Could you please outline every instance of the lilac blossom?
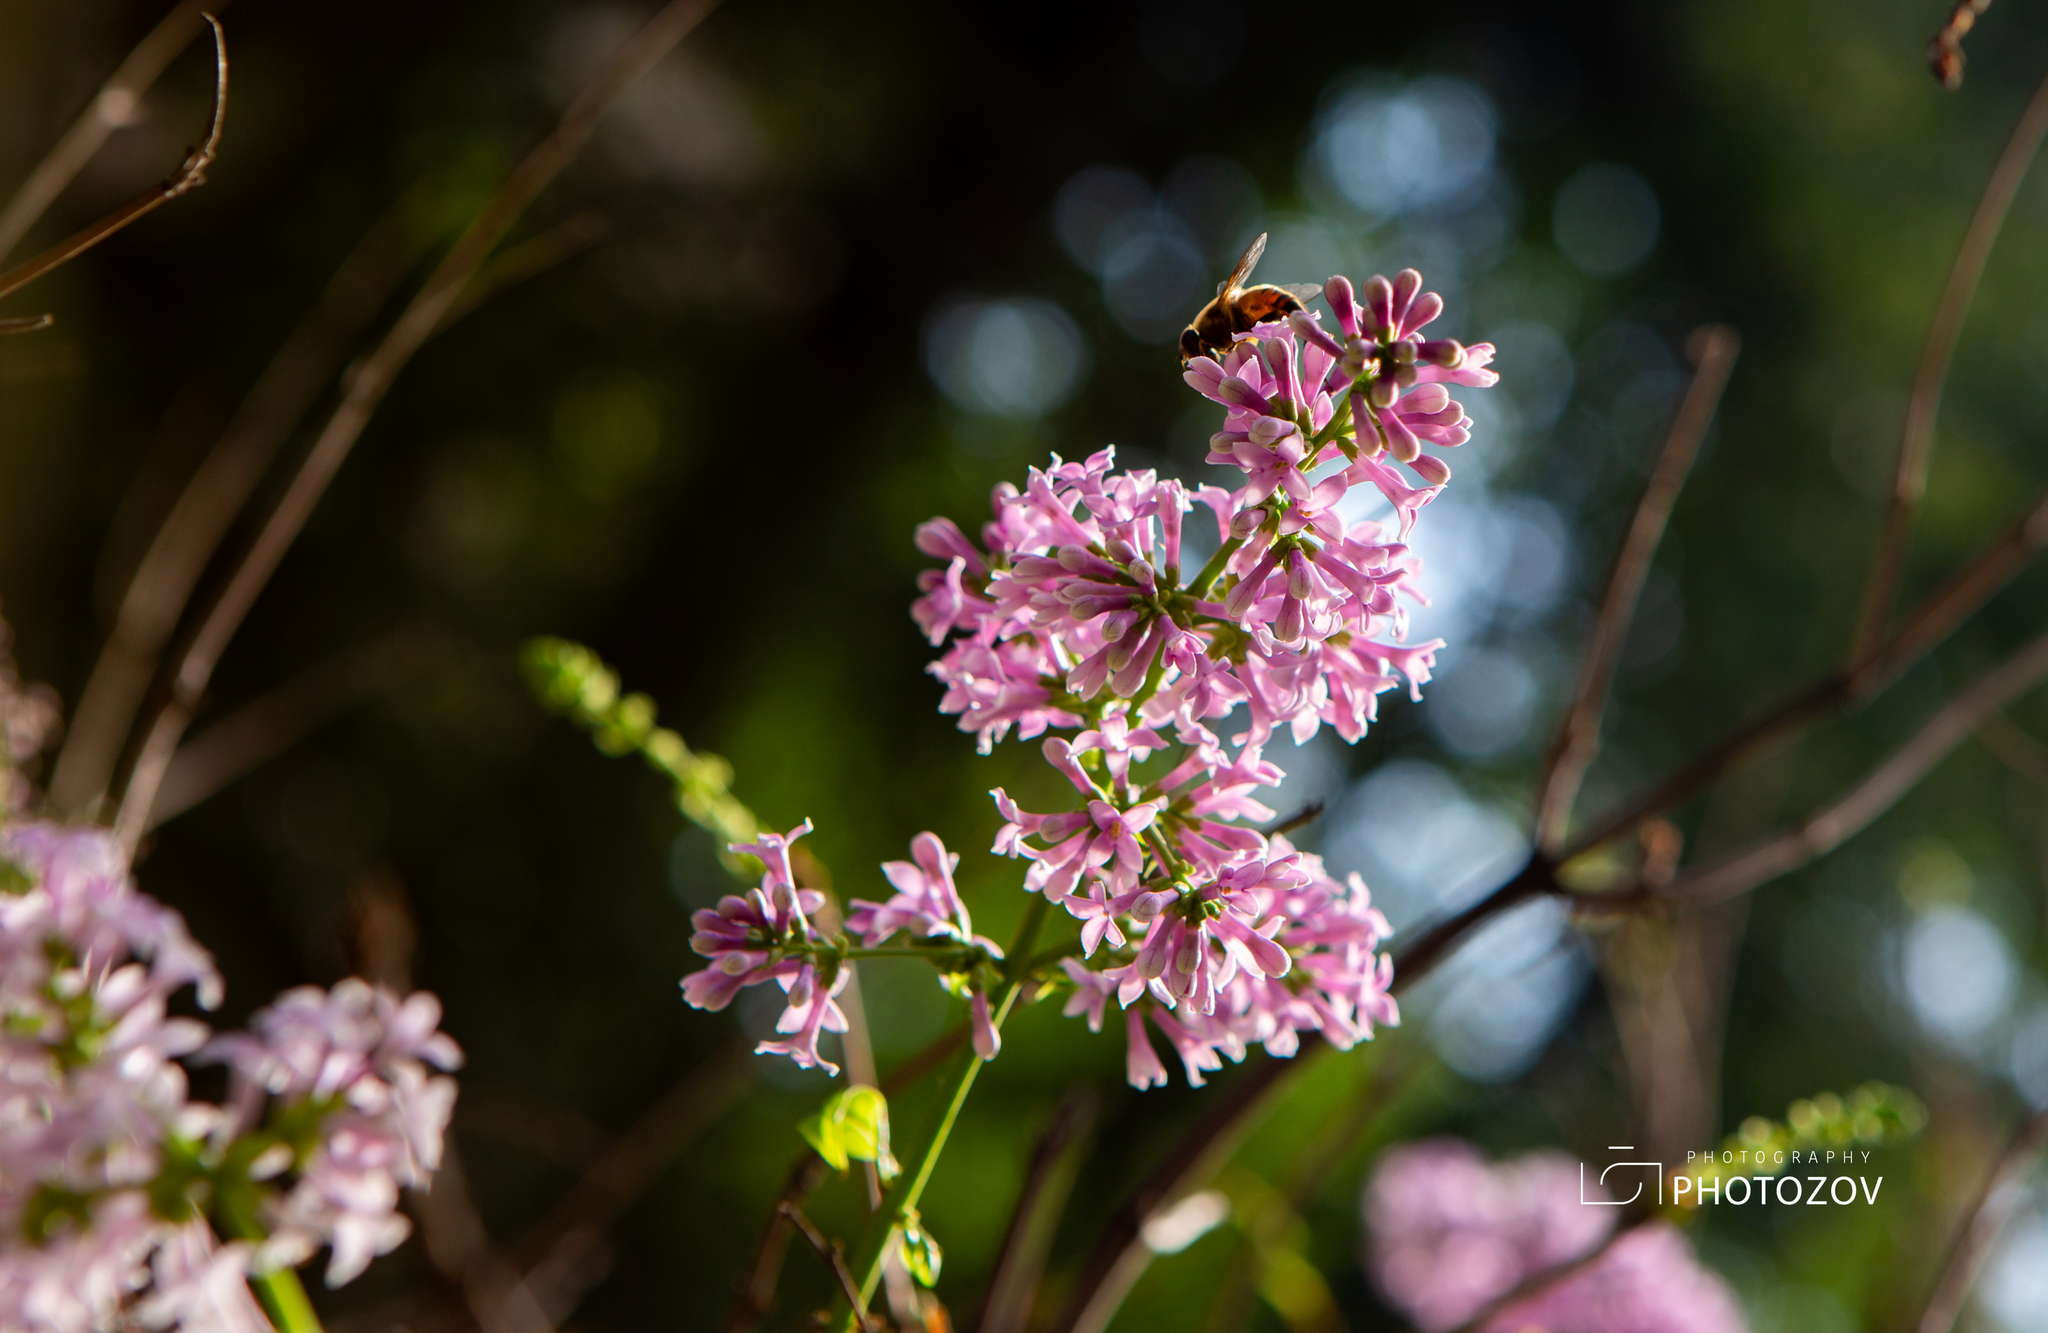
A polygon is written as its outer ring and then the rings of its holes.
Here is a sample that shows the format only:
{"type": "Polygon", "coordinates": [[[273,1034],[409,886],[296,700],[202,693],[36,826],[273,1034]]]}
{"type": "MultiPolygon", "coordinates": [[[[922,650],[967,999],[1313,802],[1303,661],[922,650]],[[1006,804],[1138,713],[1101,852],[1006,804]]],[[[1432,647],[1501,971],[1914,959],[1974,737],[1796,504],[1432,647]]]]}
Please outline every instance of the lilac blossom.
{"type": "Polygon", "coordinates": [[[1748,1324],[1728,1284],[1696,1260],[1690,1245],[1675,1226],[1661,1220],[1644,1224],[1618,1237],[1592,1263],[1496,1313],[1482,1328],[1481,1333],[1524,1333],[1530,1329],[1572,1329],[1576,1333],[1747,1333],[1748,1324]]]}
{"type": "MultiPolygon", "coordinates": [[[[1099,1031],[1110,999],[1126,1010],[1130,1081],[1150,1087],[1165,1077],[1150,1033],[1166,1038],[1193,1083],[1256,1044],[1278,1057],[1296,1053],[1306,1033],[1346,1047],[1397,1020],[1384,920],[1361,881],[1335,882],[1318,859],[1259,829],[1277,814],[1261,797],[1286,776],[1263,753],[1277,731],[1305,744],[1325,725],[1356,742],[1377,717],[1378,696],[1404,683],[1417,699],[1443,643],[1408,640],[1408,606],[1422,599],[1408,535],[1451,471],[1430,449],[1462,447],[1471,424],[1453,391],[1492,385],[1492,347],[1427,336],[1444,303],[1410,270],[1354,288],[1341,276],[1327,283],[1331,319],[1301,310],[1238,335],[1229,349],[1188,362],[1184,380],[1222,411],[1207,461],[1237,470],[1238,485],[1189,487],[1148,470],[1117,471],[1114,450],[1029,470],[1021,486],[998,485],[978,541],[944,518],[918,528],[917,546],[943,565],[922,575],[913,617],[941,653],[930,669],[946,687],[940,706],[986,750],[1012,733],[1034,740],[1077,796],[1068,807],[1038,812],[995,790],[1002,825],[992,850],[1025,861],[1024,886],[1079,922],[1078,957],[1063,961],[1074,1013],[1099,1031]],[[1188,521],[1214,522],[1218,549],[1197,572],[1188,558],[1188,521]],[[1388,521],[1358,517],[1354,490],[1391,509],[1388,521]]],[[[862,931],[894,919],[951,921],[950,908],[921,911],[922,889],[856,918],[862,931]]]]}
{"type": "Polygon", "coordinates": [[[774,982],[784,990],[788,1003],[776,1026],[785,1039],[759,1042],[756,1053],[785,1055],[801,1066],[836,1074],[839,1068],[817,1053],[822,1034],[847,1031],[847,1020],[835,999],[852,977],[813,920],[827,905],[822,892],[797,887],[790,859],[790,847],[813,828],[808,819],[787,834],[764,833],[753,843],[731,843],[731,852],[758,857],[765,869],[761,885],[744,896],[727,895],[715,910],[701,910],[693,915],[692,949],[711,960],[712,965],[683,979],[684,998],[695,1007],[714,1011],[725,1008],[742,988],[774,982]]]}
{"type": "Polygon", "coordinates": [[[1504,1163],[1490,1163],[1472,1145],[1454,1138],[1402,1144],[1386,1153],[1367,1187],[1364,1208],[1370,1239],[1370,1270],[1381,1292],[1425,1333],[1461,1327],[1531,1280],[1558,1269],[1556,1279],[1486,1318],[1481,1333],[1522,1333],[1529,1329],[1570,1329],[1575,1333],[1744,1333],[1746,1324],[1725,1283],[1697,1263],[1681,1234],[1664,1222],[1640,1226],[1610,1241],[1616,1211],[1582,1203],[1580,1163],[1563,1153],[1538,1152],[1504,1163]],[[1598,1251],[1597,1257],[1580,1267],[1569,1266],[1598,1251]]]}
{"type": "Polygon", "coordinates": [[[332,1107],[311,1150],[292,1162],[298,1178],[272,1208],[265,1260],[296,1265],[324,1245],[331,1249],[326,1282],[335,1287],[354,1279],[376,1255],[387,1253],[409,1234],[409,1221],[397,1211],[400,1189],[425,1185],[439,1165],[445,1129],[455,1101],[454,1080],[429,1072],[457,1068],[463,1057],[453,1040],[439,1031],[440,1005],[432,995],[420,993],[401,1000],[389,991],[352,978],[327,991],[312,986],[292,989],[251,1018],[250,1031],[218,1038],[207,1053],[232,1067],[231,1123],[238,1132],[254,1129],[266,1102],[285,1107],[307,1103],[332,1107]]]}
{"type": "Polygon", "coordinates": [[[167,1004],[189,986],[208,1009],[221,997],[221,978],[178,914],[136,890],[119,843],[105,830],[16,821],[0,825],[0,858],[12,884],[0,907],[0,1327],[76,1333],[119,1327],[259,1333],[270,1328],[246,1286],[252,1270],[300,1262],[322,1245],[331,1247],[330,1282],[346,1281],[405,1236],[398,1190],[426,1185],[438,1163],[455,1092],[452,1080],[428,1071],[459,1065],[461,1052],[439,1028],[440,1006],[430,994],[400,997],[358,981],[288,992],[252,1021],[252,1030],[212,1038],[203,1021],[169,1016],[167,1004]],[[204,1210],[229,1195],[255,1200],[256,1214],[228,1220],[268,1228],[262,1243],[220,1243],[204,1210]],[[183,1058],[231,1063],[233,1095],[225,1108],[190,1099],[183,1058]]]}

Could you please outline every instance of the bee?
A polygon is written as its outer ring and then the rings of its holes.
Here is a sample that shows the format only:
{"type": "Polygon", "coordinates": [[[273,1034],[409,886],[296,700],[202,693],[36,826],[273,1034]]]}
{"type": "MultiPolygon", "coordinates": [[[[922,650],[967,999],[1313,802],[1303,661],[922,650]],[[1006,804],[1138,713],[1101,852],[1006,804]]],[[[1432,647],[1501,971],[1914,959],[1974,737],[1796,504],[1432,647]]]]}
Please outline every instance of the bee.
{"type": "Polygon", "coordinates": [[[1322,294],[1320,284],[1301,284],[1244,286],[1266,247],[1267,233],[1261,233],[1247,248],[1227,280],[1218,285],[1216,297],[1203,308],[1181,335],[1179,343],[1183,364],[1205,354],[1216,360],[1233,345],[1233,335],[1250,331],[1256,324],[1304,309],[1304,304],[1322,294]]]}

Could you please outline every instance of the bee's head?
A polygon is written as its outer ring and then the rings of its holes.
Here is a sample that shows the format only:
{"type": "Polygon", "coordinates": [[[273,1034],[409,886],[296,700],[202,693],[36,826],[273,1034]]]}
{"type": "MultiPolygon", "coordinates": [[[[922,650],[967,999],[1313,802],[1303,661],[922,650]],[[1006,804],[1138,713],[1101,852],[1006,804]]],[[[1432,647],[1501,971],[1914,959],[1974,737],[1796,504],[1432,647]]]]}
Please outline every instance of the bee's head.
{"type": "Polygon", "coordinates": [[[1191,326],[1184,330],[1180,337],[1179,345],[1184,365],[1193,359],[1206,354],[1204,341],[1199,332],[1191,326]]]}

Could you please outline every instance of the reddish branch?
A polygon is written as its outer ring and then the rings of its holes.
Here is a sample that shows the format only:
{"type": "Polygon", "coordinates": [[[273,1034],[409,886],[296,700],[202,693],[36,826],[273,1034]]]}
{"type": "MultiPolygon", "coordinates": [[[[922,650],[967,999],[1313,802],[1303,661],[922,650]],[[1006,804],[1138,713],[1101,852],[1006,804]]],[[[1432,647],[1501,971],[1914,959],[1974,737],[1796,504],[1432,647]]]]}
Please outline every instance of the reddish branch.
{"type": "Polygon", "coordinates": [[[1989,257],[2020,186],[2048,132],[2048,79],[2044,79],[2020,117],[1985,187],[1955,259],[1927,335],[1910,392],[1887,513],[1866,590],[1859,627],[1850,658],[1853,663],[1868,656],[1884,641],[1904,562],[1912,524],[1925,491],[1937,412],[1963,325],[1989,257]]]}
{"type": "Polygon", "coordinates": [[[2023,1196],[2019,1181],[2048,1138],[2048,1110],[2027,1119],[1990,1169],[1967,1214],[1964,1226],[1953,1245],[1928,1304],[1915,1328],[1916,1333],[1950,1333],[1976,1278],[1997,1239],[2023,1196]]]}
{"type": "Polygon", "coordinates": [[[1545,851],[1554,851],[1564,841],[1571,810],[1585,772],[1598,751],[1600,722],[1613,679],[1654,554],[1727,382],[1741,343],[1734,329],[1717,325],[1700,328],[1694,335],[1697,368],[1614,563],[1569,708],[1538,785],[1537,842],[1545,851]]]}
{"type": "Polygon", "coordinates": [[[1932,72],[1950,90],[1958,89],[1962,83],[1966,58],[1961,46],[1962,39],[1973,27],[1976,21],[1990,6],[1993,0],[1958,0],[1946,22],[1929,43],[1927,54],[1932,72]]]}
{"type": "MultiPolygon", "coordinates": [[[[189,149],[183,161],[170,176],[135,199],[21,265],[0,274],[0,299],[12,294],[101,243],[169,201],[205,184],[206,172],[216,158],[223,129],[228,87],[228,65],[224,36],[218,22],[210,15],[201,15],[213,30],[216,52],[216,83],[211,119],[205,140],[197,147],[189,149]]],[[[48,323],[47,315],[38,320],[16,321],[11,333],[28,331],[23,324],[40,327],[48,323]]]]}
{"type": "Polygon", "coordinates": [[[21,185],[0,215],[0,259],[13,250],[115,130],[137,119],[140,100],[168,65],[207,24],[209,8],[216,13],[226,8],[230,0],[183,0],[132,50],[79,117],[21,185]]]}

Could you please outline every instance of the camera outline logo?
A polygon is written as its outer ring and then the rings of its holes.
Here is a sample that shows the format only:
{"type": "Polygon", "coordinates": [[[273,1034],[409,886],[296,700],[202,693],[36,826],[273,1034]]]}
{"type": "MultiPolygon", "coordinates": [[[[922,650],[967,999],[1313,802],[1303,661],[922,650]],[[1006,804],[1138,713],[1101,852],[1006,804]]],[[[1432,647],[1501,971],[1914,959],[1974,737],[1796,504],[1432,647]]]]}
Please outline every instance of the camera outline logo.
{"type": "MultiPolygon", "coordinates": [[[[1649,1168],[1654,1171],[1658,1206],[1664,1204],[1664,1164],[1660,1161],[1615,1161],[1602,1169],[1595,1182],[1599,1188],[1605,1189],[1608,1174],[1617,1169],[1629,1167],[1649,1168]]],[[[1627,1206],[1642,1197],[1647,1178],[1639,1180],[1634,1194],[1625,1199],[1591,1199],[1586,1196],[1586,1166],[1583,1160],[1580,1164],[1580,1203],[1584,1206],[1627,1206]]],[[[1609,1145],[1609,1151],[1630,1152],[1635,1151],[1633,1145],[1609,1145]]]]}

